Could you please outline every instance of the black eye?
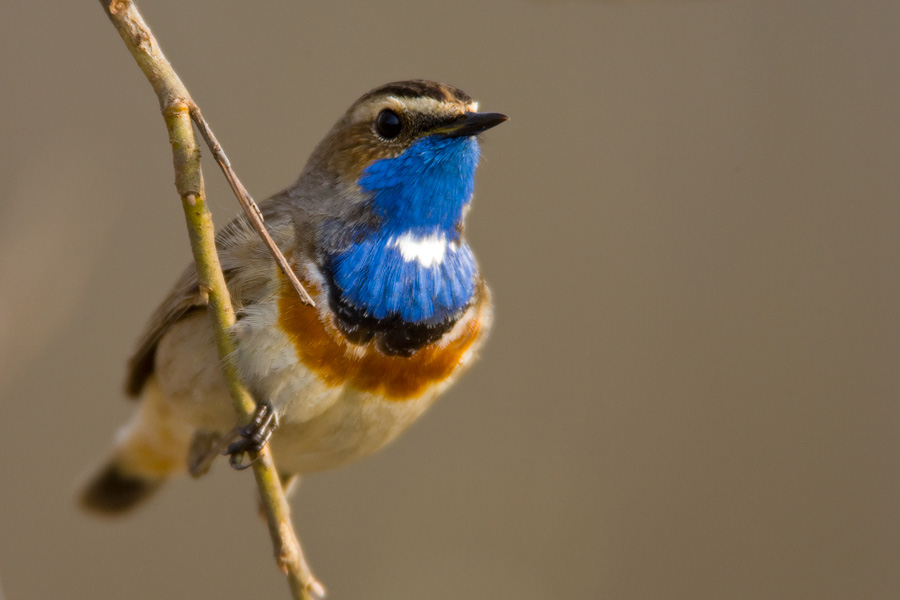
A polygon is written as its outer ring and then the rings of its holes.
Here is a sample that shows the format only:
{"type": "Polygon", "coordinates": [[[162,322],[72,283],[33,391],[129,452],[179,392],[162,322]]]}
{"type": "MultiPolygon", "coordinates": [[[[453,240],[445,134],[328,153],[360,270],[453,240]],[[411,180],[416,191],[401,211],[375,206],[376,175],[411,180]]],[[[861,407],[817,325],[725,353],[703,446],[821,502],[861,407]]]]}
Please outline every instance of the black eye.
{"type": "Polygon", "coordinates": [[[386,139],[392,139],[396,137],[401,133],[402,127],[402,122],[399,116],[393,110],[385,109],[380,112],[376,118],[375,123],[376,132],[382,137],[386,139]]]}

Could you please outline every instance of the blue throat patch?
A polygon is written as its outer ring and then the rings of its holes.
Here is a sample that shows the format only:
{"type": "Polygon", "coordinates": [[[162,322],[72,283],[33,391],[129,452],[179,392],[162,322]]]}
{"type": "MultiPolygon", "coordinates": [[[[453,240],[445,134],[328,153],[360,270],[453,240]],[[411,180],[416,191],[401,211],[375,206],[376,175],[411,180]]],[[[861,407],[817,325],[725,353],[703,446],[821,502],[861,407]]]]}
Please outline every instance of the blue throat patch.
{"type": "Polygon", "coordinates": [[[462,223],[463,211],[471,199],[479,153],[478,143],[474,137],[445,138],[432,135],[421,139],[396,158],[378,160],[364,170],[357,184],[372,196],[372,208],[380,223],[342,253],[331,257],[329,268],[342,301],[357,308],[367,316],[378,320],[397,317],[408,323],[437,323],[451,318],[466,306],[473,295],[477,268],[471,249],[459,239],[458,230],[462,223]]]}

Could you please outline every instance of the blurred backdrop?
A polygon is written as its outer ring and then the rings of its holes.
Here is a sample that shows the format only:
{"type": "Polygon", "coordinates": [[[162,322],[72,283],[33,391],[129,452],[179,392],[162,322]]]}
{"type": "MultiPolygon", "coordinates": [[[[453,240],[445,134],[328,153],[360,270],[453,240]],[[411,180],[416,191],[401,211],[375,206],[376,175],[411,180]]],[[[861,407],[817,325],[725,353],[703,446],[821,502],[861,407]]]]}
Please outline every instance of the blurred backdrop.
{"type": "MultiPolygon", "coordinates": [[[[293,182],[315,143],[358,95],[389,80],[422,77],[453,83],[512,120],[486,135],[468,233],[496,297],[496,327],[481,361],[427,416],[385,452],[347,468],[307,478],[291,504],[306,551],[333,599],[624,599],[897,598],[900,591],[900,90],[900,3],[860,0],[541,2],[246,2],[146,0],[139,6],[253,195],[261,199],[293,182]]],[[[0,583],[8,600],[127,598],[288,598],[286,584],[273,565],[267,531],[256,515],[252,477],[217,464],[206,479],[174,481],[145,509],[121,520],[99,520],[76,509],[73,494],[133,408],[122,393],[125,360],[151,312],[191,257],[156,98],[96,1],[57,3],[4,3],[0,11],[0,480],[0,583]]],[[[239,210],[211,162],[205,171],[216,222],[223,225],[239,210]]]]}

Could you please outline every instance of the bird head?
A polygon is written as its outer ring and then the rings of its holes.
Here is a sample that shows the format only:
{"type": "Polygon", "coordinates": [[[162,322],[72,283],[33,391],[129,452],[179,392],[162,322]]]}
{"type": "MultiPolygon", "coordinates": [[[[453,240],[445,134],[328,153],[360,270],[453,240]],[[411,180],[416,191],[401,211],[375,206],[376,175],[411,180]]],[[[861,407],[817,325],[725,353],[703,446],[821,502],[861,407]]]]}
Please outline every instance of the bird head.
{"type": "MultiPolygon", "coordinates": [[[[301,221],[315,231],[309,245],[329,284],[333,302],[361,318],[378,321],[398,319],[408,323],[436,323],[448,320],[465,308],[473,293],[478,270],[471,251],[462,238],[464,216],[472,196],[475,170],[479,156],[478,134],[508,119],[499,113],[480,113],[472,98],[457,88],[430,81],[412,80],[387,84],[365,94],[351,106],[316,148],[294,190],[307,217],[301,221]]],[[[311,235],[298,230],[298,237],[311,235]]]]}

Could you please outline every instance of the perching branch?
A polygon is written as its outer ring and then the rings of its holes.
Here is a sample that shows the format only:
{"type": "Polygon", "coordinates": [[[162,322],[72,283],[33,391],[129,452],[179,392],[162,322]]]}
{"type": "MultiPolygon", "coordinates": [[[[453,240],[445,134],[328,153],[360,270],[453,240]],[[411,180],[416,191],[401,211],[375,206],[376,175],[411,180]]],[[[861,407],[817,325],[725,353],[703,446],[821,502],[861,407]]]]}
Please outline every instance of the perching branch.
{"type": "MultiPolygon", "coordinates": [[[[156,40],[131,0],[100,0],[102,6],[157,95],[172,145],[176,188],[181,197],[197,271],[200,290],[206,295],[220,358],[224,358],[235,350],[235,342],[227,332],[236,320],[216,250],[214,228],[206,202],[199,152],[194,135],[191,118],[197,122],[245,210],[259,233],[266,241],[285,273],[290,277],[294,273],[265,231],[259,212],[231,169],[228,161],[180,79],[160,50],[156,40]]],[[[324,597],[324,589],[312,575],[303,554],[290,519],[290,511],[268,447],[264,448],[253,466],[263,508],[267,518],[278,566],[286,575],[295,600],[311,600],[324,597]]],[[[241,423],[246,424],[252,417],[256,404],[240,381],[236,370],[230,361],[222,360],[224,375],[241,423]]],[[[311,304],[311,300],[297,280],[298,292],[311,304]]]]}

